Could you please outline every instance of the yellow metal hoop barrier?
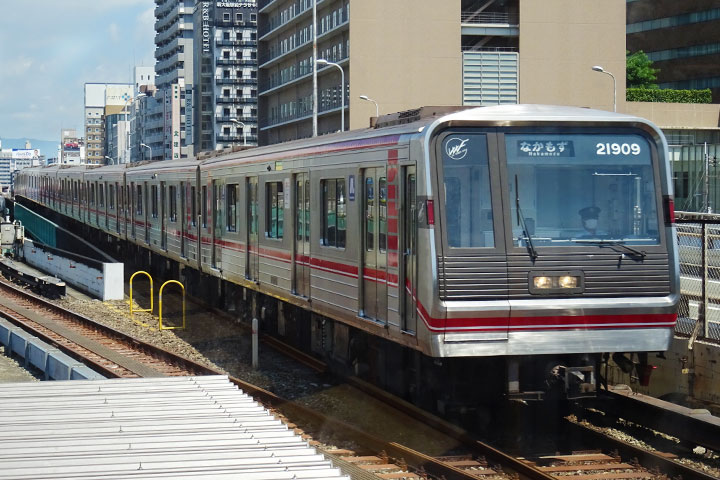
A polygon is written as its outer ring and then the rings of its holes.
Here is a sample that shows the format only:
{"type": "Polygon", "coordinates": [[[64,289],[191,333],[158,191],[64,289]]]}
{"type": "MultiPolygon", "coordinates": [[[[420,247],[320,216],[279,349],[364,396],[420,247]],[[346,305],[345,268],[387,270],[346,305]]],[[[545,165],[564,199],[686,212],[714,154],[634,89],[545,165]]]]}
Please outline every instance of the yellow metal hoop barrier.
{"type": "Polygon", "coordinates": [[[186,325],[185,297],[185,290],[183,285],[181,282],[174,280],[168,280],[160,287],[159,294],[159,330],[170,329],[185,329],[186,325]],[[165,286],[172,283],[177,284],[181,286],[182,292],[182,327],[167,327],[163,326],[162,307],[162,292],[165,286]]]}
{"type": "MultiPolygon", "coordinates": [[[[129,283],[129,291],[130,313],[131,318],[134,320],[133,316],[134,312],[150,312],[152,315],[153,307],[153,300],[154,296],[153,289],[153,281],[152,276],[148,273],[144,271],[138,271],[133,274],[130,278],[129,283]],[[133,308],[133,281],[134,277],[139,274],[143,274],[147,276],[149,280],[150,284],[150,309],[137,309],[133,308]]],[[[136,321],[143,326],[149,327],[147,323],[136,321]]]]}

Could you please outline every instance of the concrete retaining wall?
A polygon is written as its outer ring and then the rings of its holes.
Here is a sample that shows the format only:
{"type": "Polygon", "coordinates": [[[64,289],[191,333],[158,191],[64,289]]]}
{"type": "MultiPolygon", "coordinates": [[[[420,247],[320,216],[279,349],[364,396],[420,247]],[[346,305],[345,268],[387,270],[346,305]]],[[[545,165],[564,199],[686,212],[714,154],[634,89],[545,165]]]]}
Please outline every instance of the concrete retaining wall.
{"type": "Polygon", "coordinates": [[[25,367],[33,367],[45,373],[45,378],[49,380],[87,380],[104,379],[105,377],[46,343],[4,320],[0,318],[0,344],[4,345],[7,355],[14,354],[24,359],[25,367]]]}
{"type": "Polygon", "coordinates": [[[671,394],[678,394],[691,396],[700,401],[720,404],[720,350],[719,345],[696,341],[690,351],[688,347],[689,339],[675,336],[669,350],[663,354],[664,358],[651,353],[648,359],[650,364],[658,367],[652,372],[649,386],[645,387],[633,382],[629,375],[625,374],[618,368],[613,368],[607,373],[611,384],[623,383],[629,385],[634,391],[656,397],[660,397],[671,394]]]}
{"type": "Polygon", "coordinates": [[[59,278],[83,291],[104,301],[109,300],[122,300],[124,296],[124,263],[107,263],[84,258],[70,254],[64,255],[56,249],[38,246],[29,239],[24,239],[23,252],[25,262],[43,271],[59,278]]]}

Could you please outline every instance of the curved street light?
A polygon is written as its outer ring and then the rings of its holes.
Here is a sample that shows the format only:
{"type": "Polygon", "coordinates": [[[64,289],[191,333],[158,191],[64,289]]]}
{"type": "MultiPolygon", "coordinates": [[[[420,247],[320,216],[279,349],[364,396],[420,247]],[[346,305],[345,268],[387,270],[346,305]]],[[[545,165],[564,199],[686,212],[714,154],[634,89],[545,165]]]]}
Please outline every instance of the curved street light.
{"type": "Polygon", "coordinates": [[[374,100],[365,95],[360,95],[359,98],[363,100],[371,102],[375,104],[376,112],[376,118],[379,118],[379,108],[378,103],[374,100]]]}
{"type": "Polygon", "coordinates": [[[613,80],[613,111],[616,112],[616,100],[617,94],[616,81],[615,77],[612,73],[605,70],[602,66],[597,65],[592,67],[592,70],[598,72],[606,74],[611,76],[613,80]]]}
{"type": "Polygon", "coordinates": [[[336,67],[340,70],[341,76],[341,127],[340,131],[343,132],[344,130],[344,120],[345,100],[344,71],[342,67],[338,63],[330,62],[324,59],[316,59],[316,65],[327,65],[336,67]]]}
{"type": "Polygon", "coordinates": [[[232,122],[242,127],[243,137],[243,145],[245,146],[247,145],[246,140],[245,123],[233,118],[230,118],[230,122],[232,122]]]}
{"type": "Polygon", "coordinates": [[[149,146],[143,143],[140,143],[140,147],[147,148],[148,148],[150,152],[149,157],[150,155],[150,160],[152,160],[152,148],[149,146]]]}
{"type": "Polygon", "coordinates": [[[114,160],[109,156],[104,156],[104,158],[108,159],[110,161],[109,165],[113,165],[114,164],[114,160]]]}

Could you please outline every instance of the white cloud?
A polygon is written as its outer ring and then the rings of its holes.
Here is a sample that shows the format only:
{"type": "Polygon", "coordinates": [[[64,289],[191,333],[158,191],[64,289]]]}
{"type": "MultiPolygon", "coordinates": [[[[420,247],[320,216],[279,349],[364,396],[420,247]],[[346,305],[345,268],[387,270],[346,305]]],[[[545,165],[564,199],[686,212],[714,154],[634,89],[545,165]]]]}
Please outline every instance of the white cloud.
{"type": "Polygon", "coordinates": [[[111,23],[108,27],[109,34],[112,41],[116,43],[118,43],[121,39],[118,25],[115,23],[111,23]]]}
{"type": "Polygon", "coordinates": [[[15,59],[11,59],[5,62],[2,69],[2,73],[6,76],[20,76],[30,72],[31,68],[35,62],[33,58],[22,56],[15,59]]]}

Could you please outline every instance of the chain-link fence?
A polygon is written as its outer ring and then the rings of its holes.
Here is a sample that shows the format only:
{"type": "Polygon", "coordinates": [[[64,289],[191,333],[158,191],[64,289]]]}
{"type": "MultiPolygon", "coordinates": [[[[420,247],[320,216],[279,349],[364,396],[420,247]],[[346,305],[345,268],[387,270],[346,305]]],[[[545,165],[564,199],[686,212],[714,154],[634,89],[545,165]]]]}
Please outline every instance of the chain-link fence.
{"type": "Polygon", "coordinates": [[[676,332],[689,336],[693,339],[702,338],[720,341],[720,215],[700,214],[685,214],[679,211],[677,224],[681,285],[681,295],[676,332]]]}

